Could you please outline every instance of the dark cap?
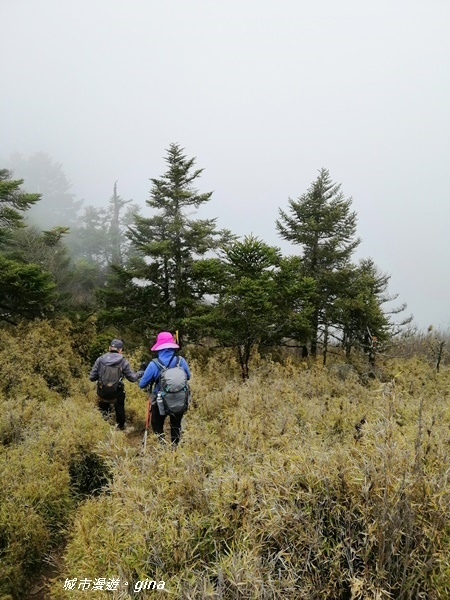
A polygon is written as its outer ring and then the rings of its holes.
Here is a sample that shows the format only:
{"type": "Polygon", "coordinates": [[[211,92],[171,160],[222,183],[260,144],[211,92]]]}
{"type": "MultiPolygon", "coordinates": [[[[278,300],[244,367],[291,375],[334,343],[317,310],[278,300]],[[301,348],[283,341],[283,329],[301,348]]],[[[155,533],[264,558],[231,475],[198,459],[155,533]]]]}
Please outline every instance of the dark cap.
{"type": "Polygon", "coordinates": [[[110,344],[110,348],[113,349],[118,350],[123,349],[123,343],[121,340],[117,339],[113,339],[110,344]]]}

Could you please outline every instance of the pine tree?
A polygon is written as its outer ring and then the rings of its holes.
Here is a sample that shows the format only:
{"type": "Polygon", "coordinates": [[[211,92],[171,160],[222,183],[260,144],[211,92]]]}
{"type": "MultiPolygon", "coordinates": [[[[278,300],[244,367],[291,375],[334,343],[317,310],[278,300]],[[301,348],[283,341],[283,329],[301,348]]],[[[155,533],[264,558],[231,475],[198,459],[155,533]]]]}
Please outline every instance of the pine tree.
{"type": "Polygon", "coordinates": [[[32,207],[27,216],[31,223],[42,229],[48,229],[58,226],[76,228],[78,221],[78,214],[83,203],[83,200],[76,200],[74,195],[70,190],[72,186],[66,176],[60,163],[54,162],[45,152],[39,152],[25,159],[21,154],[15,154],[10,157],[9,161],[14,174],[25,180],[25,190],[35,190],[41,195],[41,201],[32,207]]]}
{"type": "Polygon", "coordinates": [[[55,284],[54,306],[56,311],[65,312],[77,305],[73,284],[76,270],[71,259],[64,239],[68,232],[68,228],[62,227],[55,227],[48,231],[41,231],[33,225],[17,231],[14,237],[12,249],[8,257],[29,264],[33,263],[51,275],[52,279],[55,284]]]}
{"type": "Polygon", "coordinates": [[[396,317],[406,309],[405,303],[390,309],[386,305],[397,299],[397,295],[389,295],[388,290],[390,276],[380,271],[372,259],[363,259],[357,266],[351,265],[347,270],[345,277],[345,292],[335,303],[335,315],[347,357],[349,357],[352,348],[362,349],[367,356],[370,364],[374,366],[376,353],[384,350],[395,335],[404,331],[405,326],[410,324],[413,316],[398,318],[396,317]]]}
{"type": "Polygon", "coordinates": [[[214,336],[223,346],[235,348],[243,379],[248,378],[250,357],[253,348],[258,344],[270,343],[279,321],[279,313],[277,305],[278,296],[275,270],[279,265],[282,256],[277,248],[269,246],[254,236],[246,236],[243,241],[237,241],[224,250],[224,264],[227,275],[226,282],[213,312],[214,336]]]}
{"type": "Polygon", "coordinates": [[[22,184],[24,183],[22,179],[17,180],[13,180],[11,172],[6,169],[0,169],[0,249],[6,245],[11,239],[13,232],[18,229],[25,227],[24,214],[30,207],[40,200],[40,194],[34,193],[25,193],[20,189],[22,184]]]}
{"type": "Polygon", "coordinates": [[[349,358],[352,348],[362,349],[370,357],[375,345],[385,343],[389,337],[389,320],[382,310],[383,294],[387,288],[389,277],[378,272],[372,260],[362,260],[358,266],[350,265],[343,274],[346,287],[345,295],[341,295],[334,304],[334,310],[335,320],[347,358],[349,358]]]}
{"type": "Polygon", "coordinates": [[[346,199],[340,189],[340,185],[332,182],[328,170],[321,169],[318,176],[306,193],[296,200],[289,199],[289,213],[279,209],[280,217],[276,223],[277,230],[284,239],[302,247],[301,270],[303,275],[314,279],[316,288],[315,295],[311,300],[313,308],[311,322],[310,352],[314,358],[317,354],[317,347],[321,334],[326,345],[331,321],[331,308],[334,301],[342,291],[339,278],[337,274],[349,264],[352,254],[361,241],[355,237],[356,229],[356,213],[351,210],[352,198],[346,199]]]}
{"type": "Polygon", "coordinates": [[[32,318],[45,315],[47,310],[52,310],[52,303],[54,287],[51,276],[38,265],[34,264],[27,264],[22,255],[14,259],[13,255],[18,249],[14,242],[14,236],[20,230],[25,228],[24,213],[28,208],[36,203],[40,198],[40,194],[26,194],[20,190],[23,180],[12,180],[10,171],[3,169],[0,174],[0,320],[14,324],[22,318],[32,318]]]}
{"type": "MultiPolygon", "coordinates": [[[[126,253],[127,239],[124,233],[125,229],[121,217],[121,212],[124,207],[132,202],[131,200],[124,200],[117,194],[117,182],[115,182],[112,196],[109,203],[109,209],[111,220],[109,228],[109,237],[111,248],[110,264],[123,266],[124,254],[126,253]]],[[[138,212],[135,206],[135,212],[138,212]]]]}
{"type": "Polygon", "coordinates": [[[171,144],[166,155],[167,170],[162,177],[151,179],[152,185],[149,199],[146,205],[158,213],[151,217],[135,216],[134,225],[130,227],[130,237],[133,247],[140,256],[141,260],[133,259],[133,273],[143,286],[152,286],[152,307],[142,306],[142,318],[149,318],[148,327],[155,329],[163,327],[170,330],[186,330],[188,318],[195,315],[204,300],[205,289],[201,281],[201,269],[198,263],[209,260],[207,253],[217,248],[220,242],[230,237],[229,232],[216,230],[216,219],[191,219],[192,209],[198,209],[211,199],[212,192],[201,193],[194,187],[203,170],[195,168],[195,158],[187,158],[182,148],[177,144],[171,144]]]}
{"type": "Polygon", "coordinates": [[[294,261],[282,257],[279,249],[268,245],[250,234],[241,241],[235,241],[223,249],[223,263],[224,271],[223,284],[210,317],[212,326],[210,335],[217,340],[222,346],[235,348],[243,380],[249,377],[249,363],[254,347],[275,346],[287,335],[292,336],[294,332],[300,336],[306,335],[308,324],[304,317],[307,313],[308,301],[314,282],[308,281],[292,269],[294,261]]]}
{"type": "Polygon", "coordinates": [[[127,236],[128,226],[133,223],[134,215],[139,213],[139,207],[130,200],[125,200],[117,193],[117,182],[115,182],[112,195],[106,207],[100,207],[86,206],[79,220],[78,226],[73,230],[76,235],[70,238],[69,245],[73,259],[81,258],[96,264],[100,271],[106,272],[111,265],[124,265],[130,254],[130,241],[127,236]]]}
{"type": "Polygon", "coordinates": [[[0,285],[1,289],[0,304],[0,320],[15,325],[21,318],[30,319],[45,316],[53,307],[51,302],[55,286],[49,273],[42,270],[37,264],[26,264],[8,259],[0,255],[0,285]]]}

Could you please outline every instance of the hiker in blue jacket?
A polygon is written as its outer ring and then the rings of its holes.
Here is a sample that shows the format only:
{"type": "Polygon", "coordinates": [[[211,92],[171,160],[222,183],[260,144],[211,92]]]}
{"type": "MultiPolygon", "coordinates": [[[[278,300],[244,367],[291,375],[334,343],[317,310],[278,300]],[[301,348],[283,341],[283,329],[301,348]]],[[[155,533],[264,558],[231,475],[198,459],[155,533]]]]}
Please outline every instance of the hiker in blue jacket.
{"type": "MultiPolygon", "coordinates": [[[[176,350],[180,348],[173,336],[170,332],[162,332],[158,334],[156,341],[150,350],[157,352],[157,362],[153,360],[149,363],[139,383],[139,388],[145,388],[148,386],[154,386],[151,390],[151,423],[153,432],[157,435],[160,441],[164,444],[164,424],[167,414],[161,415],[158,409],[156,398],[160,387],[160,381],[161,369],[156,362],[167,368],[176,366],[179,360],[179,365],[185,372],[188,381],[191,376],[187,361],[182,357],[176,356],[176,350]]],[[[180,442],[181,428],[183,414],[170,414],[171,438],[172,444],[175,446],[180,442]]]]}

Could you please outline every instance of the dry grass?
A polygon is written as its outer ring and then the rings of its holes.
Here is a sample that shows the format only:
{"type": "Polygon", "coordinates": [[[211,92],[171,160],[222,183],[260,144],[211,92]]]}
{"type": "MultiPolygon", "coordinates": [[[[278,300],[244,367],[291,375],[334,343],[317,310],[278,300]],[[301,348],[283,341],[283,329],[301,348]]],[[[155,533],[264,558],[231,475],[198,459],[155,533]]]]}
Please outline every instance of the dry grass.
{"type": "MultiPolygon", "coordinates": [[[[402,365],[390,364],[391,376],[389,383],[372,382],[370,387],[361,386],[356,378],[343,380],[318,367],[306,369],[294,364],[256,363],[250,380],[245,384],[231,378],[212,360],[203,373],[193,364],[195,406],[187,416],[183,442],[176,452],[159,448],[152,439],[144,465],[126,446],[106,443],[100,452],[114,464],[114,481],[107,496],[87,501],[79,512],[66,553],[66,577],[118,577],[131,583],[148,578],[166,581],[169,594],[176,598],[306,598],[448,598],[450,591],[448,564],[450,491],[448,480],[449,410],[447,398],[448,372],[437,377],[429,367],[417,361],[402,365]]],[[[129,395],[132,408],[138,402],[143,416],[144,400],[132,391],[129,395]]],[[[64,598],[59,580],[53,587],[54,598],[64,598]]]]}
{"type": "MultiPolygon", "coordinates": [[[[6,492],[1,491],[0,532],[7,531],[6,557],[16,556],[20,572],[8,573],[10,580],[25,582],[24,577],[62,531],[68,538],[62,569],[50,588],[53,600],[81,596],[87,592],[62,589],[65,579],[119,578],[130,583],[114,592],[88,592],[99,598],[124,598],[132,596],[132,583],[148,579],[167,582],[165,594],[176,599],[273,599],[277,598],[351,600],[386,599],[450,598],[450,568],[449,397],[450,370],[444,366],[438,375],[429,364],[418,360],[392,361],[382,366],[385,383],[373,379],[362,385],[356,373],[291,362],[281,364],[255,357],[249,381],[242,385],[228,355],[217,355],[200,364],[191,358],[193,405],[186,417],[182,442],[176,451],[158,446],[153,436],[149,437],[145,458],[139,454],[147,400],[137,386],[127,385],[127,414],[137,433],[127,436],[110,428],[97,414],[90,391],[81,393],[82,382],[72,381],[72,397],[44,402],[29,398],[14,405],[14,399],[3,392],[1,465],[11,480],[6,492]],[[93,489],[79,494],[84,468],[92,479],[109,476],[109,482],[100,494],[93,489]],[[31,565],[25,562],[31,551],[35,553],[31,565]],[[17,547],[26,539],[27,552],[17,547]]],[[[134,595],[147,597],[158,592],[141,592],[134,595]]]]}

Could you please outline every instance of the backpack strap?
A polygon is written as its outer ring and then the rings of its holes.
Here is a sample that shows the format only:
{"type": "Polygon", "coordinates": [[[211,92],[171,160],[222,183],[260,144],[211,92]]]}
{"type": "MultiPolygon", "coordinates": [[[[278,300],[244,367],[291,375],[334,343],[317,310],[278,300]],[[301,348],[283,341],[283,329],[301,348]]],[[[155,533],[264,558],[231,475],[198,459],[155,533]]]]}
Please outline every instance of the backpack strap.
{"type": "MultiPolygon", "coordinates": [[[[156,364],[160,372],[160,373],[158,378],[154,380],[156,384],[160,381],[161,377],[161,373],[165,371],[170,367],[171,369],[170,364],[175,356],[175,351],[169,361],[168,365],[166,366],[161,363],[158,359],[153,359],[152,362],[156,364]]],[[[176,366],[180,366],[181,357],[177,356],[176,366]]]]}
{"type": "MultiPolygon", "coordinates": [[[[158,367],[160,371],[166,370],[169,368],[171,368],[170,365],[172,361],[175,356],[175,351],[169,361],[167,366],[163,365],[158,359],[153,359],[152,362],[154,362],[158,367]]],[[[182,357],[177,356],[176,366],[179,366],[181,358],[182,357]]]]}
{"type": "Polygon", "coordinates": [[[166,370],[168,368],[165,366],[156,359],[153,359],[152,362],[154,362],[158,367],[160,371],[166,370]]]}
{"type": "Polygon", "coordinates": [[[119,367],[120,371],[120,381],[124,380],[123,379],[123,368],[125,359],[123,356],[119,367]]]}

